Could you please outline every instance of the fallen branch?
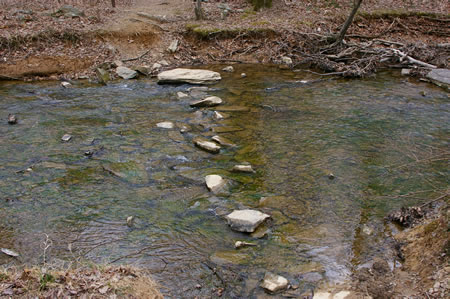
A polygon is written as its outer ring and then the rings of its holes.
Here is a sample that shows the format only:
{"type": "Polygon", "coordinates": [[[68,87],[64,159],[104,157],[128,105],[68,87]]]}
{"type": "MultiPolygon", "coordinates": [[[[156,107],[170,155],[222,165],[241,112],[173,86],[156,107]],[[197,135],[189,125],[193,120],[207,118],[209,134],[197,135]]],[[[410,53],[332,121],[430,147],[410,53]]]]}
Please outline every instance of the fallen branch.
{"type": "Polygon", "coordinates": [[[422,208],[432,203],[442,199],[450,195],[450,193],[446,193],[442,195],[432,200],[431,200],[420,206],[418,207],[421,208],[422,208]]]}
{"type": "Polygon", "coordinates": [[[388,49],[390,50],[395,54],[399,56],[400,56],[400,62],[401,62],[405,59],[406,59],[411,63],[419,65],[427,68],[431,68],[433,69],[437,68],[437,66],[429,64],[419,60],[415,59],[403,52],[397,49],[388,49]]]}
{"type": "Polygon", "coordinates": [[[126,59],[122,60],[122,62],[125,62],[138,60],[142,58],[144,56],[148,54],[151,50],[150,48],[149,50],[144,53],[143,54],[139,56],[134,58],[126,59]]]}

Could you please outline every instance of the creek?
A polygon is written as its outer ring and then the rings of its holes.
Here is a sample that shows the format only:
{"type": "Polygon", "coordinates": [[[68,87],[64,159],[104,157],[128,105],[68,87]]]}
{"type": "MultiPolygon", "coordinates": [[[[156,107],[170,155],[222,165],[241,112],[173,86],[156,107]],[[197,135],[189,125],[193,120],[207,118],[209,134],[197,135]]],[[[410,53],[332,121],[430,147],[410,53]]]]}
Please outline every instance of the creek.
{"type": "MultiPolygon", "coordinates": [[[[235,73],[223,73],[221,82],[210,86],[207,94],[221,97],[225,103],[215,108],[191,108],[187,99],[177,99],[177,92],[188,92],[189,85],[158,85],[155,80],[116,81],[104,86],[78,81],[70,88],[64,89],[56,82],[28,83],[0,82],[0,246],[21,253],[17,260],[0,253],[0,266],[43,263],[43,243],[47,236],[52,242],[46,253],[46,263],[63,266],[80,259],[101,263],[126,263],[149,269],[168,298],[208,297],[218,288],[225,287],[224,298],[249,298],[264,293],[258,286],[266,270],[282,275],[299,288],[295,292],[298,296],[312,287],[325,288],[349,280],[352,272],[375,256],[387,256],[394,263],[391,255],[382,249],[395,227],[384,221],[384,216],[394,208],[426,202],[436,191],[448,189],[448,158],[450,119],[449,95],[443,89],[389,72],[382,72],[371,78],[354,80],[332,79],[301,71],[281,70],[273,66],[237,65],[235,73]],[[257,230],[267,230],[267,235],[260,239],[230,229],[223,217],[234,209],[257,208],[273,218],[257,230]],[[194,146],[193,139],[200,136],[208,139],[217,134],[232,141],[236,147],[223,147],[219,154],[206,153],[194,146]],[[215,173],[233,182],[228,194],[215,196],[205,188],[204,176],[215,173]],[[248,161],[256,171],[253,175],[230,172],[233,165],[248,161]],[[255,243],[259,246],[234,249],[236,240],[255,243]],[[17,125],[7,125],[7,113],[14,113],[19,120],[17,125]],[[174,122],[174,129],[159,128],[155,125],[164,121],[174,122]],[[214,118],[214,110],[221,111],[228,117],[220,120],[214,118]],[[69,142],[60,141],[64,133],[73,136],[69,142]],[[134,216],[134,224],[126,225],[128,216],[134,216]],[[179,133],[183,125],[189,132],[179,133]]],[[[224,66],[210,66],[211,70],[219,70],[224,66]]]]}

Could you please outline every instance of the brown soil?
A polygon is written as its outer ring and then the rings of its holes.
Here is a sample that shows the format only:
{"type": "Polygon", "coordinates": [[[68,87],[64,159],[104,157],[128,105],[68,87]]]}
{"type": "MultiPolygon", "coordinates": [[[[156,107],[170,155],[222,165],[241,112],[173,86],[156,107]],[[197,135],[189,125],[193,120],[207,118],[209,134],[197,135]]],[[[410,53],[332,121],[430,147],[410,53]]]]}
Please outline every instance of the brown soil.
{"type": "MultiPolygon", "coordinates": [[[[0,58],[0,78],[27,78],[38,79],[42,77],[73,79],[94,75],[95,68],[105,62],[124,60],[127,66],[151,65],[164,59],[170,63],[169,67],[199,63],[249,62],[280,63],[282,55],[288,55],[294,60],[294,64],[307,63],[310,56],[315,53],[320,43],[311,39],[337,32],[349,11],[352,1],[288,1],[274,0],[273,8],[255,12],[245,0],[232,0],[226,1],[233,10],[223,21],[216,1],[202,3],[207,20],[195,22],[192,1],[168,0],[154,0],[116,1],[119,7],[112,9],[107,1],[91,6],[95,1],[64,1],[80,8],[85,12],[85,16],[75,18],[51,17],[47,12],[54,12],[59,6],[57,1],[39,1],[23,0],[19,2],[4,0],[7,4],[0,8],[0,58]],[[172,54],[167,51],[169,43],[177,38],[180,42],[178,51],[172,54]],[[24,8],[33,10],[31,15],[22,13],[24,8]]],[[[401,1],[376,0],[363,2],[359,15],[348,33],[349,41],[364,41],[376,36],[406,44],[410,42],[426,44],[432,44],[448,42],[449,32],[443,29],[448,23],[448,13],[450,5],[447,1],[401,1]]],[[[427,60],[445,68],[448,63],[448,51],[441,55],[429,50],[427,60]]],[[[326,69],[329,65],[319,63],[319,67],[326,69]]],[[[331,65],[332,70],[339,69],[339,65],[331,65]]]]}

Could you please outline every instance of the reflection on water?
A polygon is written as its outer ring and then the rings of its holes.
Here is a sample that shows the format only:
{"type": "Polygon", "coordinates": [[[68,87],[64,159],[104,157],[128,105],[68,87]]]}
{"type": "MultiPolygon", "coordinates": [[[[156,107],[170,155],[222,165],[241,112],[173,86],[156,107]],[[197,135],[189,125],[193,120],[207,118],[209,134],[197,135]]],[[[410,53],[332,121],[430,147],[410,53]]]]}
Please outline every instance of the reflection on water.
{"type": "MultiPolygon", "coordinates": [[[[353,269],[375,255],[379,255],[389,227],[383,223],[383,216],[392,209],[408,204],[415,204],[433,196],[434,192],[447,188],[448,141],[450,124],[448,94],[429,85],[407,82],[390,74],[380,74],[375,78],[363,80],[318,80],[307,73],[286,71],[266,66],[236,66],[237,72],[227,75],[207,93],[223,97],[225,119],[215,120],[212,108],[199,112],[189,107],[188,100],[178,100],[175,92],[186,91],[189,86],[160,86],[150,80],[119,82],[104,86],[80,84],[70,89],[62,89],[57,83],[23,84],[1,83],[0,88],[0,105],[2,113],[0,159],[0,245],[22,253],[18,262],[33,263],[42,262],[41,244],[47,234],[54,242],[48,254],[53,262],[85,258],[102,263],[129,263],[151,269],[158,280],[167,288],[162,290],[168,297],[210,296],[215,288],[226,286],[227,297],[252,297],[261,292],[257,286],[266,269],[281,274],[299,286],[298,295],[311,287],[329,285],[347,279],[353,269]],[[268,230],[268,235],[261,239],[231,231],[222,217],[234,208],[254,207],[271,215],[271,221],[259,230],[268,230]],[[217,134],[231,140],[237,147],[226,147],[217,155],[208,154],[194,147],[192,139],[199,136],[207,138],[217,134]],[[206,190],[202,179],[209,174],[218,174],[233,180],[231,191],[226,196],[214,196],[206,190]],[[233,165],[247,161],[256,169],[256,174],[238,174],[229,172],[233,165]],[[236,240],[252,241],[259,246],[235,250],[233,246],[236,240]],[[19,116],[19,125],[5,125],[8,111],[19,116]],[[156,128],[156,122],[173,121],[176,129],[156,128]],[[73,136],[70,142],[62,143],[61,136],[67,133],[73,136]],[[135,217],[134,225],[128,226],[126,220],[130,215],[135,217]],[[248,78],[240,78],[241,71],[247,73],[248,78]],[[189,132],[180,134],[180,127],[189,132]]],[[[3,265],[14,263],[2,254],[0,261],[3,265]]]]}

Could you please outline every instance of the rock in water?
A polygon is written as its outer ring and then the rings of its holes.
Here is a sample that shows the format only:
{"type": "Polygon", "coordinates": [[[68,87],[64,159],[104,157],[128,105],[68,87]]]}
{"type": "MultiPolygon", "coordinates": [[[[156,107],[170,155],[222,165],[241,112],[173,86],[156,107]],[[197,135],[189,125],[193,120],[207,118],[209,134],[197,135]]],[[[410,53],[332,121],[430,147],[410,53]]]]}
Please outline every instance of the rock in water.
{"type": "Polygon", "coordinates": [[[191,107],[213,107],[219,105],[223,102],[222,99],[216,96],[212,96],[204,99],[203,100],[195,101],[191,103],[190,104],[191,107]]]}
{"type": "Polygon", "coordinates": [[[134,216],[129,216],[128,218],[127,216],[126,223],[127,221],[127,226],[132,227],[134,222],[134,216]]]}
{"type": "Polygon", "coordinates": [[[239,172],[250,173],[254,173],[255,171],[253,170],[251,165],[235,165],[232,169],[233,172],[239,172]]]}
{"type": "Polygon", "coordinates": [[[219,73],[207,70],[178,68],[171,70],[165,71],[158,74],[158,79],[159,83],[180,83],[203,84],[212,84],[222,79],[219,73]]]}
{"type": "Polygon", "coordinates": [[[161,122],[156,124],[157,127],[167,129],[173,129],[175,127],[174,124],[174,123],[167,121],[165,122],[161,122]]]}
{"type": "Polygon", "coordinates": [[[430,71],[427,75],[427,79],[428,78],[434,83],[439,86],[446,87],[444,88],[450,89],[450,70],[441,68],[439,69],[434,69],[430,71]]]}
{"type": "Polygon", "coordinates": [[[266,272],[264,279],[261,285],[261,287],[270,292],[271,293],[275,293],[279,291],[281,291],[287,288],[289,283],[287,279],[281,276],[268,272],[266,272]]]}
{"type": "Polygon", "coordinates": [[[69,88],[72,84],[66,81],[62,81],[64,82],[61,82],[61,86],[64,88],[69,88]]]}
{"type": "Polygon", "coordinates": [[[208,152],[216,154],[220,152],[221,147],[215,143],[213,142],[201,140],[195,140],[194,143],[199,148],[208,152]]]}
{"type": "Polygon", "coordinates": [[[232,229],[237,231],[244,232],[252,232],[262,223],[267,219],[271,217],[270,216],[259,211],[255,210],[245,209],[247,210],[236,210],[231,213],[225,217],[232,229]]]}
{"type": "Polygon", "coordinates": [[[61,139],[62,141],[67,142],[71,140],[72,138],[73,137],[69,134],[64,134],[61,139]]]}
{"type": "Polygon", "coordinates": [[[217,175],[209,175],[205,177],[205,182],[208,189],[210,191],[214,193],[221,191],[221,189],[225,186],[226,182],[221,176],[217,175]]]}
{"type": "Polygon", "coordinates": [[[246,73],[241,73],[241,78],[246,78],[247,77],[246,73]]]}
{"type": "Polygon", "coordinates": [[[110,76],[108,71],[102,68],[97,68],[96,71],[97,78],[100,84],[102,84],[106,85],[106,83],[110,80],[110,76]]]}
{"type": "Polygon", "coordinates": [[[11,114],[9,114],[8,117],[8,124],[13,125],[13,124],[17,124],[17,117],[15,115],[11,114]]]}
{"type": "Polygon", "coordinates": [[[234,247],[235,245],[236,250],[237,249],[248,246],[257,246],[257,244],[247,242],[243,241],[236,241],[234,247]]]}
{"type": "Polygon", "coordinates": [[[228,67],[224,67],[222,70],[222,71],[229,72],[233,72],[234,70],[233,66],[226,66],[228,67]]]}
{"type": "Polygon", "coordinates": [[[211,138],[211,139],[219,144],[223,146],[227,146],[232,147],[236,146],[236,145],[232,143],[233,142],[223,137],[216,135],[211,138]]]}
{"type": "Polygon", "coordinates": [[[177,92],[177,97],[180,101],[181,100],[189,98],[189,95],[185,93],[181,92],[177,92]]]}
{"type": "Polygon", "coordinates": [[[120,66],[116,68],[116,71],[117,75],[124,79],[132,79],[137,77],[138,73],[135,71],[129,68],[122,66],[120,66]]]}

